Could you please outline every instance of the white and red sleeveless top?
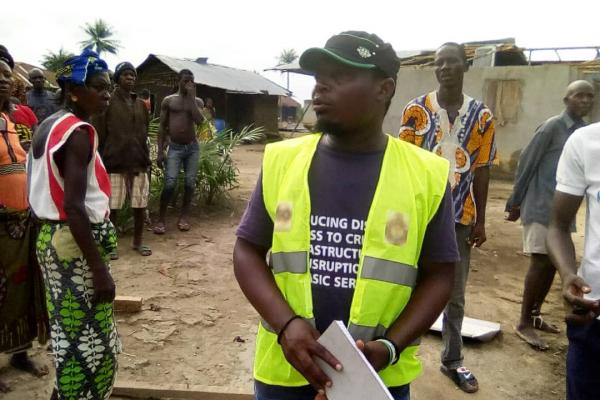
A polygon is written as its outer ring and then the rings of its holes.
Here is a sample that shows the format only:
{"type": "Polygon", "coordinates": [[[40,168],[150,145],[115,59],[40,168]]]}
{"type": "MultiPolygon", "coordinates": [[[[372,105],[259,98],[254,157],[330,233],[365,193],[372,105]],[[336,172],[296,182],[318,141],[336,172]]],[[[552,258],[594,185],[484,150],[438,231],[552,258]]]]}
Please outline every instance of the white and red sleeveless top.
{"type": "Polygon", "coordinates": [[[97,151],[98,143],[98,136],[93,126],[83,121],[70,112],[58,112],[45,120],[36,131],[32,147],[28,155],[29,195],[30,206],[37,217],[41,219],[63,221],[67,218],[64,208],[64,180],[55,161],[55,154],[67,141],[72,133],[79,128],[83,128],[88,132],[93,151],[93,155],[87,167],[87,186],[85,200],[85,207],[91,223],[101,223],[110,215],[109,200],[111,193],[111,187],[108,175],[97,151]],[[38,140],[44,140],[44,153],[38,158],[34,158],[34,146],[38,140]]]}

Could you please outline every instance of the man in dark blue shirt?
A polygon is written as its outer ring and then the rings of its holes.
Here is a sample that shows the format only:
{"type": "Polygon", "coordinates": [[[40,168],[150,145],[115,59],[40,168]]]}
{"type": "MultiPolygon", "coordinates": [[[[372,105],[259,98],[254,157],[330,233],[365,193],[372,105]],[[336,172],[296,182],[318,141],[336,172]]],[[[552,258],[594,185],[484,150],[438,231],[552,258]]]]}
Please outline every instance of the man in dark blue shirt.
{"type": "Polygon", "coordinates": [[[29,73],[29,79],[33,86],[33,89],[27,92],[27,105],[32,109],[38,120],[39,124],[46,118],[58,110],[58,106],[55,97],[53,93],[45,89],[45,85],[46,79],[42,71],[38,68],[34,68],[29,73]]]}

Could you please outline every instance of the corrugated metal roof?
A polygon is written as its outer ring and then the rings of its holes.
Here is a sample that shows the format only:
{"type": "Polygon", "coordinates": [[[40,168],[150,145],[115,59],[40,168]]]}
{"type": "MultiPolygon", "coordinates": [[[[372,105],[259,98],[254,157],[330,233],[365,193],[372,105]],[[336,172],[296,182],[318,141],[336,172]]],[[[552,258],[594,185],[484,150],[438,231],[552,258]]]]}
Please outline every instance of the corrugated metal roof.
{"type": "MultiPolygon", "coordinates": [[[[436,50],[423,50],[419,52],[411,52],[417,54],[410,55],[406,57],[401,57],[401,66],[433,66],[435,57],[436,50]]],[[[496,53],[513,53],[518,56],[517,59],[519,63],[513,65],[523,65],[527,63],[523,54],[523,50],[512,43],[500,43],[495,45],[495,49],[496,53]]],[[[484,45],[478,43],[496,43],[496,41],[483,41],[481,42],[472,42],[476,44],[467,43],[463,44],[468,61],[473,62],[473,60],[479,57],[476,53],[476,50],[484,45]]]]}
{"type": "Polygon", "coordinates": [[[177,73],[183,69],[189,69],[194,75],[195,82],[199,84],[222,89],[233,92],[253,94],[263,94],[283,96],[289,96],[291,92],[255,72],[228,67],[215,64],[205,63],[201,63],[191,60],[179,59],[161,55],[150,54],[146,60],[138,67],[138,69],[153,58],[155,58],[166,65],[172,70],[177,73]]]}
{"type": "Polygon", "coordinates": [[[265,69],[265,71],[273,71],[288,72],[301,74],[308,75],[314,75],[312,72],[303,70],[300,66],[298,60],[288,64],[282,64],[275,66],[271,68],[265,69]]]}

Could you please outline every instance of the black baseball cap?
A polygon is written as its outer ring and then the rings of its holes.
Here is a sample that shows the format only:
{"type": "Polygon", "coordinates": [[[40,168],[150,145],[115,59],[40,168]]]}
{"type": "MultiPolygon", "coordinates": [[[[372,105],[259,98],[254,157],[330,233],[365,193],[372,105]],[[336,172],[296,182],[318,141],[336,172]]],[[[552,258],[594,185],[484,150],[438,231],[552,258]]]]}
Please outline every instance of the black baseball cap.
{"type": "Polygon", "coordinates": [[[377,69],[395,80],[400,66],[400,61],[395,52],[391,44],[385,42],[376,35],[361,31],[347,31],[331,37],[322,49],[318,47],[307,49],[301,56],[299,61],[301,68],[309,72],[314,72],[325,57],[349,66],[362,69],[377,69]]]}

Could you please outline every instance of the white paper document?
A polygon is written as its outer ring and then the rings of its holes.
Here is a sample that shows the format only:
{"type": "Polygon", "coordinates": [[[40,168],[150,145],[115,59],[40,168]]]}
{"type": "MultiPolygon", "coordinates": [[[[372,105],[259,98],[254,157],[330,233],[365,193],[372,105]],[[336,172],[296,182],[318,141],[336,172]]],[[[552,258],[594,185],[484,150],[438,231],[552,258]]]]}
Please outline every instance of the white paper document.
{"type": "Polygon", "coordinates": [[[344,368],[340,373],[319,358],[315,359],[333,383],[332,387],[326,390],[328,400],[394,400],[385,385],[361,351],[357,348],[354,340],[344,325],[341,321],[334,321],[317,341],[327,349],[339,360],[344,368]]]}

